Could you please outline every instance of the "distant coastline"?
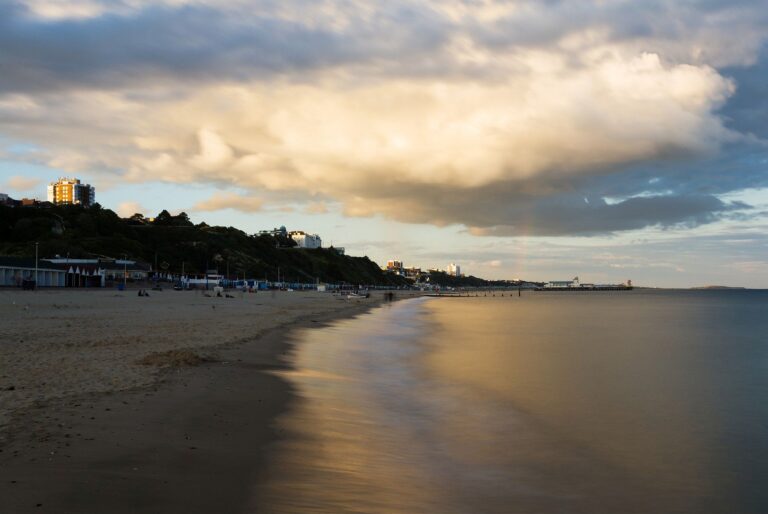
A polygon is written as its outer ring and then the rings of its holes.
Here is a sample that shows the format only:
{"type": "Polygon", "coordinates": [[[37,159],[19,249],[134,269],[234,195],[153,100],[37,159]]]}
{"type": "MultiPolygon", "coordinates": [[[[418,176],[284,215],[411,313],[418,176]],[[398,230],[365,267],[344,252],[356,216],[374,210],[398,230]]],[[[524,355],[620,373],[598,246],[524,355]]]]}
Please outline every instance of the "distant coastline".
{"type": "Polygon", "coordinates": [[[697,290],[743,290],[747,289],[746,287],[732,286],[710,285],[706,286],[691,287],[690,289],[697,290]]]}

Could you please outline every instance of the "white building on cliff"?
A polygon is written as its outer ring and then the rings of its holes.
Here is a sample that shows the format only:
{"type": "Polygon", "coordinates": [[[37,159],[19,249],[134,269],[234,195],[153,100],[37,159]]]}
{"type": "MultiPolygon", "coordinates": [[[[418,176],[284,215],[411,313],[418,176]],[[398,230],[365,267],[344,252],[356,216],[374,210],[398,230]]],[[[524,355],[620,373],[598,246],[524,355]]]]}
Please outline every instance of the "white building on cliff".
{"type": "Polygon", "coordinates": [[[313,249],[322,247],[322,241],[320,236],[316,234],[309,234],[303,231],[290,231],[289,236],[297,243],[298,247],[303,248],[313,249]]]}

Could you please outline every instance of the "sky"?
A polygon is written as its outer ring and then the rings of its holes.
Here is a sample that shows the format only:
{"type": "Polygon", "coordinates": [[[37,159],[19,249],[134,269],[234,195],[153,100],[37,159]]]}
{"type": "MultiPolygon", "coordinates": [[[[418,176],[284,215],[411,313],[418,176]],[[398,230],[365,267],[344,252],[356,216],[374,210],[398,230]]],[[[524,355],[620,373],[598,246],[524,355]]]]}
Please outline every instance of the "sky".
{"type": "Polygon", "coordinates": [[[95,186],[98,203],[123,215],[186,211],[195,222],[235,226],[250,233],[279,226],[319,233],[325,242],[384,263],[390,258],[424,268],[460,264],[466,273],[487,278],[561,280],[579,276],[583,282],[612,283],[632,279],[636,285],[682,287],[716,284],[768,288],[768,12],[764,0],[309,0],[6,0],[0,3],[0,191],[15,197],[45,197],[45,185],[60,176],[75,176],[95,186]]]}

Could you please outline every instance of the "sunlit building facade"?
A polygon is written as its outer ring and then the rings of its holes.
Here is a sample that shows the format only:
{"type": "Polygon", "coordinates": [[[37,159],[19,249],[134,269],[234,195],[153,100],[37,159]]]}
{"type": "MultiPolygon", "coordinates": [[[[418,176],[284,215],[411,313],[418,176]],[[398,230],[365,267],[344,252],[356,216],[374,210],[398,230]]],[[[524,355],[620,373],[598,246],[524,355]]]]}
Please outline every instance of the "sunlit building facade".
{"type": "Polygon", "coordinates": [[[95,188],[87,184],[83,184],[79,179],[73,178],[61,178],[56,182],[52,183],[48,186],[47,193],[47,200],[57,205],[80,205],[88,207],[95,204],[95,188]]]}
{"type": "Polygon", "coordinates": [[[303,231],[293,231],[289,233],[291,238],[296,242],[298,247],[303,248],[315,249],[322,247],[322,241],[320,236],[316,234],[309,234],[303,231]]]}

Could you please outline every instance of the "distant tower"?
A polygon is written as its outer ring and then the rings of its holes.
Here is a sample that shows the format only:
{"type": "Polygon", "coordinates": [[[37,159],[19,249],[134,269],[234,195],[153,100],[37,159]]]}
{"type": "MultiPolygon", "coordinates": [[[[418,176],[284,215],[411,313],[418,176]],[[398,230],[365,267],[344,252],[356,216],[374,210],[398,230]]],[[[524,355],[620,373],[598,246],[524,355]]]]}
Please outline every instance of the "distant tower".
{"type": "Polygon", "coordinates": [[[49,201],[57,205],[81,205],[87,207],[92,206],[95,202],[95,188],[87,184],[82,184],[79,179],[73,178],[60,178],[58,181],[50,184],[47,189],[47,197],[49,201]]]}

